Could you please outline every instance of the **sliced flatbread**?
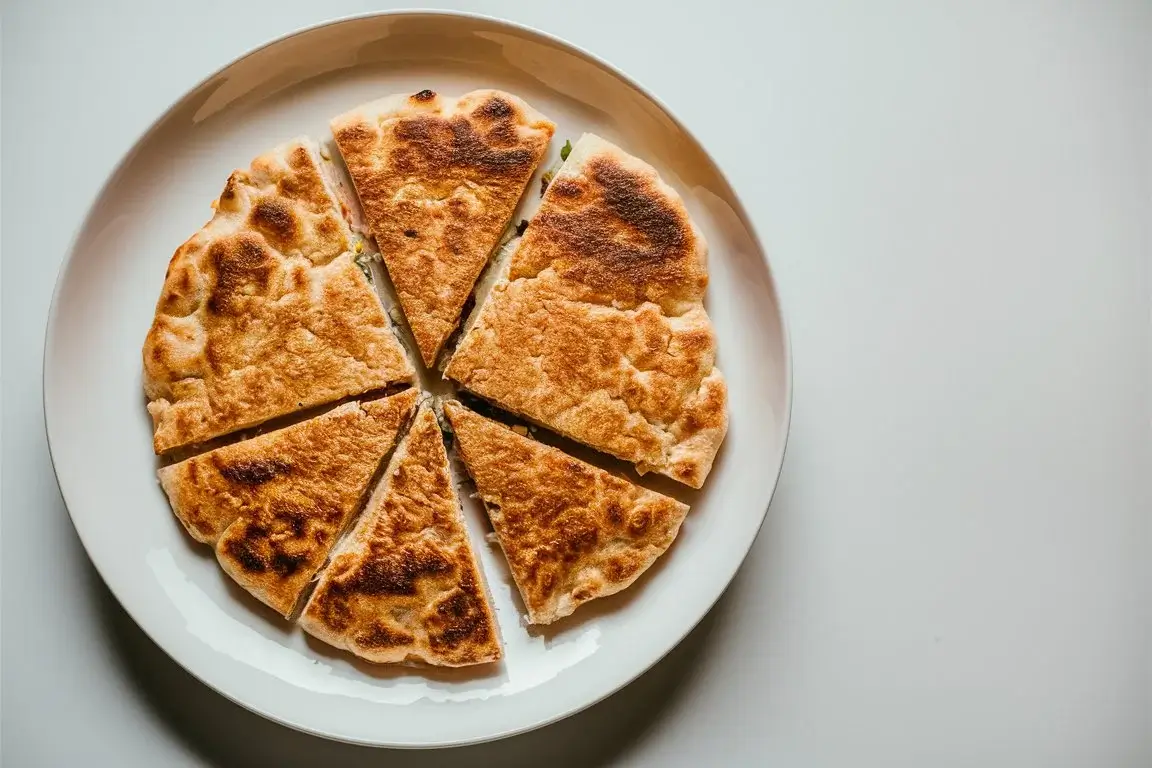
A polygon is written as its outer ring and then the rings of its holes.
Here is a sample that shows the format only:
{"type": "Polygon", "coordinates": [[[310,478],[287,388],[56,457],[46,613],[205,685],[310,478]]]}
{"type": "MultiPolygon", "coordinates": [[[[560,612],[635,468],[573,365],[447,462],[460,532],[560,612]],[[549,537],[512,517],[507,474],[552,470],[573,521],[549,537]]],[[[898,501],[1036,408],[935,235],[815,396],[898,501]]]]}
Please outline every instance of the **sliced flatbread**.
{"type": "Polygon", "coordinates": [[[282,615],[289,616],[306,586],[324,563],[337,538],[360,507],[372,479],[411,416],[419,396],[417,390],[408,390],[380,400],[346,403],[321,416],[238,443],[225,446],[158,470],[160,481],[179,520],[196,540],[214,545],[221,567],[241,586],[282,615]]]}
{"type": "Polygon", "coordinates": [[[555,130],[554,124],[519,98],[496,90],[476,90],[456,100],[425,90],[412,95],[398,94],[365,104],[335,118],[330,126],[359,196],[368,225],[376,239],[403,310],[425,363],[432,367],[446,339],[454,331],[475,282],[506,227],[555,130]]]}
{"type": "Polygon", "coordinates": [[[393,455],[381,485],[354,529],[336,550],[300,618],[302,627],[316,637],[370,661],[381,663],[412,661],[455,667],[495,661],[502,656],[495,623],[457,499],[440,428],[430,405],[422,405],[408,434],[393,455]]]}
{"type": "Polygon", "coordinates": [[[580,604],[626,589],[668,549],[678,532],[689,507],[673,499],[635,485],[479,415],[455,402],[446,402],[444,408],[455,435],[457,448],[486,508],[532,623],[545,625],[572,613],[580,604]]]}
{"type": "Polygon", "coordinates": [[[696,488],[704,483],[727,429],[727,387],[715,363],[715,337],[702,302],[707,284],[706,245],[677,193],[661,180],[653,168],[597,136],[586,134],[576,145],[550,185],[539,210],[509,257],[506,272],[472,320],[445,373],[466,389],[514,413],[575,440],[636,464],[639,472],[654,471],[696,488]]]}
{"type": "Polygon", "coordinates": [[[342,213],[339,186],[327,178],[325,164],[309,141],[299,138],[255,159],[247,171],[235,170],[215,204],[215,217],[174,253],[143,350],[144,386],[154,424],[154,450],[159,453],[226,434],[285,414],[412,379],[415,373],[392,329],[377,293],[353,258],[359,245],[342,213]]]}

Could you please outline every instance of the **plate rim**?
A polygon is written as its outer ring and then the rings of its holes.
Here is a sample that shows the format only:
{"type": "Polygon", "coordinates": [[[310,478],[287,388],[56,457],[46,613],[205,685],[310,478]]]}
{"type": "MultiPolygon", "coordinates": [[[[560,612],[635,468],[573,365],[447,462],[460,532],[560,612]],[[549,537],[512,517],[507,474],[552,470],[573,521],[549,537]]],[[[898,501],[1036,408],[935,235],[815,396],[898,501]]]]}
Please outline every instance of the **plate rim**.
{"type": "Polygon", "coordinates": [[[90,199],[58,266],[46,321],[41,364],[41,393],[44,429],[52,472],[71,523],[88,558],[108,590],[140,630],[176,664],[202,684],[232,702],[261,717],[300,732],[338,742],[381,748],[404,749],[435,749],[487,743],[533,731],[565,719],[599,703],[626,687],[659,663],[693,631],[727,591],[761,533],[780,482],[789,443],[793,402],[793,367],[791,335],[777,272],[773,270],[764,243],[739,193],[714,156],[689,127],[651,90],[608,60],[560,36],[510,19],[481,13],[443,9],[399,8],[343,15],[299,27],[269,39],[238,54],[183,91],[141,131],[111,169],[90,199]],[[67,275],[72,269],[82,234],[87,230],[98,203],[152,134],[189,97],[239,63],[284,41],[330,27],[363,20],[399,16],[430,16],[493,24],[543,39],[569,51],[606,70],[650,100],[674,125],[696,145],[731,193],[733,202],[770,275],[781,333],[784,392],[780,453],[766,506],[748,543],[707,608],[645,665],[636,667],[624,680],[581,704],[543,717],[525,725],[505,729],[480,738],[450,740],[436,743],[412,743],[360,740],[320,730],[263,709],[237,697],[206,679],[160,642],[121,597],[91,553],[89,545],[76,522],[56,464],[48,396],[48,365],[59,319],[59,297],[67,275]]]}

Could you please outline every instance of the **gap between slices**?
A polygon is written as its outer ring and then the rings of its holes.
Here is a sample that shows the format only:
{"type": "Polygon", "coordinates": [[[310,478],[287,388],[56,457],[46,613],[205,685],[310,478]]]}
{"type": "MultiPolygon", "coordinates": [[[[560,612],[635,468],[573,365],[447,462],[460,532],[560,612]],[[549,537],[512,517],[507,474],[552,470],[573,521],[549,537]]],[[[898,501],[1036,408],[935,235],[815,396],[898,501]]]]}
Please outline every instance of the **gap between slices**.
{"type": "Polygon", "coordinates": [[[173,449],[157,457],[157,469],[173,465],[202,454],[209,453],[220,448],[241,443],[272,432],[281,430],[317,418],[348,404],[357,403],[363,404],[413,390],[419,393],[420,389],[405,382],[380,389],[349,396],[330,402],[315,406],[303,408],[209,440],[173,449]]]}
{"type": "Polygon", "coordinates": [[[412,94],[398,94],[364,104],[331,120],[333,136],[357,191],[367,224],[376,241],[426,367],[432,368],[443,345],[459,323],[461,312],[483,267],[490,258],[555,130],[554,124],[516,96],[497,90],[475,90],[456,100],[425,90],[412,94]]]}
{"type": "Polygon", "coordinates": [[[337,547],[298,621],[313,636],[371,662],[388,663],[411,661],[452,667],[494,662],[502,656],[496,625],[460,508],[441,431],[429,403],[421,405],[409,431],[392,456],[382,480],[352,531],[337,547]]]}
{"type": "Polygon", "coordinates": [[[313,142],[303,138],[290,141],[253,160],[248,169],[234,171],[215,203],[215,216],[177,250],[171,259],[152,325],[143,346],[144,386],[154,426],[154,449],[158,454],[210,440],[287,414],[412,380],[415,372],[395,336],[378,295],[353,259],[364,245],[350,230],[333,184],[313,142]]]}
{"type": "Polygon", "coordinates": [[[447,401],[443,407],[453,431],[458,452],[486,508],[532,624],[548,624],[570,614],[582,603],[625,590],[670,547],[689,508],[684,503],[641,487],[534,440],[462,406],[459,402],[447,401]]]}

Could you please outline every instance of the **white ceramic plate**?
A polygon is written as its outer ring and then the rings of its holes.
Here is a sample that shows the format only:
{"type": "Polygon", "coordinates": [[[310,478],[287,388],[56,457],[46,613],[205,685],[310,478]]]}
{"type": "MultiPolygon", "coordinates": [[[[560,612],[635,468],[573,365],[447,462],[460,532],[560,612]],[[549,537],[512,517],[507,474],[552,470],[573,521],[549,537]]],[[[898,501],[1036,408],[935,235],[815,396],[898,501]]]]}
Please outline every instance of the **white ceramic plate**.
{"type": "MultiPolygon", "coordinates": [[[[99,193],[60,275],[47,332],[44,378],[47,431],[58,480],[77,531],[102,577],[137,623],[182,666],[224,695],[260,714],[305,731],[350,742],[415,747],[461,744],[503,737],[560,719],[598,701],[642,673],[684,637],[720,596],[749,549],[766,513],[783,458],[790,408],[790,357],[780,307],[764,253],[734,192],[698,143],[653,97],[612,67],[554,38],[505,22],[456,14],[406,13],[359,17],[319,26],[279,40],[237,60],[180,100],[145,133],[99,193]],[[303,133],[327,139],[327,119],[363,101],[394,92],[433,90],[454,95],[484,85],[516,92],[558,123],[547,166],[565,140],[593,130],[652,163],[682,195],[711,246],[708,306],[719,337],[719,362],[730,386],[731,429],[703,492],[646,477],[645,483],[690,502],[692,510],[674,547],[628,592],[587,606],[548,632],[528,632],[520,623],[521,605],[497,550],[480,542],[478,547],[493,593],[506,650],[506,661],[487,672],[422,673],[413,669],[372,667],[316,643],[236,589],[218,568],[210,550],[191,541],[171,514],[157,482],[141,385],[141,348],[171,253],[205,221],[228,173],[281,140],[303,133]]],[[[474,537],[484,530],[483,513],[468,507],[474,537]]],[[[533,191],[525,201],[529,213],[539,198],[533,191]]]]}

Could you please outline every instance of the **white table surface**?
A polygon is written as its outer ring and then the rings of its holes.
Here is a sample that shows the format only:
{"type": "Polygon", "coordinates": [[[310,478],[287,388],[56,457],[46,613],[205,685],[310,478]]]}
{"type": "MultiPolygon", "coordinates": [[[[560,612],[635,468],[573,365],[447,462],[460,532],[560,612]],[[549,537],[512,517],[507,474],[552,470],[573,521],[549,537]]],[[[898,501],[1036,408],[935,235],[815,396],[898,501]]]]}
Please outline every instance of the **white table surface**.
{"type": "Polygon", "coordinates": [[[447,752],[387,753],[330,743],[276,726],[226,701],[181,670],[132,623],[96,576],[69,523],[48,462],[40,390],[41,344],[54,277],[67,245],[104,177],[150,121],[200,78],[251,46],[302,25],[374,7],[353,0],[240,2],[11,0],[2,4],[3,280],[2,749],[5,766],[332,765],[431,765],[1132,766],[1152,765],[1152,693],[1149,546],[1152,413],[1149,256],[1152,251],[1152,3],[805,2],[770,4],[699,2],[681,12],[656,2],[444,3],[519,21],[557,33],[621,66],[664,99],[712,150],[747,203],[768,246],[789,315],[796,362],[793,428],[784,474],[765,527],[732,588],[697,630],[665,662],[609,700],[561,724],[504,742],[447,752]]]}

